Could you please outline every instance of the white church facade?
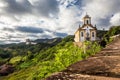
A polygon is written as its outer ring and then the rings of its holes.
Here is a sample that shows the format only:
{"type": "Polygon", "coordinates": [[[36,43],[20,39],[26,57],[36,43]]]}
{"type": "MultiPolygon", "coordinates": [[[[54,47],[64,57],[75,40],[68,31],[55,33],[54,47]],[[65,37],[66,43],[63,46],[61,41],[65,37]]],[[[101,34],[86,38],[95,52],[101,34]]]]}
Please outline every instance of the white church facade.
{"type": "Polygon", "coordinates": [[[97,30],[96,25],[94,27],[91,23],[91,17],[90,16],[86,14],[85,17],[83,17],[84,22],[82,26],[79,25],[79,27],[75,33],[74,35],[75,35],[74,41],[77,42],[91,41],[95,41],[97,37],[96,34],[97,30]]]}

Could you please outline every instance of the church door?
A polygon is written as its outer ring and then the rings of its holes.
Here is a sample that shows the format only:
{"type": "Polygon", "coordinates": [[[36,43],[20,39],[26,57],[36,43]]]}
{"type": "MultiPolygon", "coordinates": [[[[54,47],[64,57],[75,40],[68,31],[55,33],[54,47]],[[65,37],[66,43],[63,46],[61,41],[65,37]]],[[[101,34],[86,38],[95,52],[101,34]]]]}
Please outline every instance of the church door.
{"type": "Polygon", "coordinates": [[[86,34],[87,37],[86,38],[87,41],[91,40],[90,39],[88,31],[86,34]]]}

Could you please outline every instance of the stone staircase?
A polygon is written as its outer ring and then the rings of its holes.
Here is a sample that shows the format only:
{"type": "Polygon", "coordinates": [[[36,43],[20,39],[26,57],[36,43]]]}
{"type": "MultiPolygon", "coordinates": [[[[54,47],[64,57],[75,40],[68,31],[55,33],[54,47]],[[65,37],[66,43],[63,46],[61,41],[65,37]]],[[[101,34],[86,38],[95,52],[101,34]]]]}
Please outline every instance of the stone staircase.
{"type": "Polygon", "coordinates": [[[45,79],[48,80],[120,80],[120,37],[117,37],[113,42],[108,45],[101,51],[95,55],[90,57],[86,59],[75,63],[71,65],[65,70],[61,72],[55,73],[49,77],[45,79]]]}

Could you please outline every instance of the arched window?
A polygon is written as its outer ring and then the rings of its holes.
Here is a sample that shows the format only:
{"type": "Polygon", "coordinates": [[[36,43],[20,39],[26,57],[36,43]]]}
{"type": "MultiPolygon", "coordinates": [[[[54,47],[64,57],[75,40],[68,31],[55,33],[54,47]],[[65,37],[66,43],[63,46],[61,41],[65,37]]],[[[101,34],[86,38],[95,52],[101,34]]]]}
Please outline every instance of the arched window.
{"type": "Polygon", "coordinates": [[[82,33],[81,31],[81,37],[85,36],[84,35],[83,31],[82,33]]]}
{"type": "Polygon", "coordinates": [[[92,33],[92,37],[94,37],[95,36],[93,31],[92,33]]]}
{"type": "Polygon", "coordinates": [[[89,21],[87,19],[87,24],[89,24],[89,21]]]}

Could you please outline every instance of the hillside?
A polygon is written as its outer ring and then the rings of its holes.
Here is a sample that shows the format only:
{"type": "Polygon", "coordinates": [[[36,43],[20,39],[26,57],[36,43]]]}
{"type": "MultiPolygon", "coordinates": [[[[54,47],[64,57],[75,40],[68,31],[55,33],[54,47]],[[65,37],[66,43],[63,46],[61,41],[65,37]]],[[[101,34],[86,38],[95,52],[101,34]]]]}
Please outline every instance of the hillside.
{"type": "MultiPolygon", "coordinates": [[[[34,80],[39,80],[47,77],[53,73],[56,72],[66,69],[66,67],[67,67],[71,64],[75,63],[77,61],[84,59],[89,56],[92,55],[93,55],[101,49],[100,45],[97,44],[99,43],[93,42],[95,43],[87,42],[84,44],[89,45],[90,45],[91,49],[88,49],[86,53],[87,54],[83,54],[83,50],[78,47],[75,47],[73,44],[73,36],[68,36],[64,38],[61,42],[54,46],[50,47],[49,47],[46,49],[44,49],[39,52],[34,54],[30,52],[26,53],[29,55],[19,56],[21,55],[13,57],[7,62],[10,63],[14,66],[15,66],[15,71],[7,76],[1,76],[1,80],[31,80],[36,79],[34,80]]],[[[38,48],[37,46],[36,48],[38,48]]]]}
{"type": "Polygon", "coordinates": [[[29,44],[30,45],[26,45],[25,43],[14,44],[10,44],[0,45],[0,74],[1,76],[5,75],[4,76],[9,74],[15,71],[17,71],[23,68],[26,68],[35,64],[37,64],[31,59],[33,59],[37,56],[39,56],[37,55],[41,56],[39,60],[41,59],[42,61],[44,57],[42,57],[44,53],[42,52],[56,45],[61,42],[61,38],[55,38],[53,39],[38,39],[42,41],[41,42],[39,42],[35,45],[29,44]],[[47,41],[43,42],[45,40],[47,41]],[[42,54],[39,54],[40,53],[42,54]]]}

